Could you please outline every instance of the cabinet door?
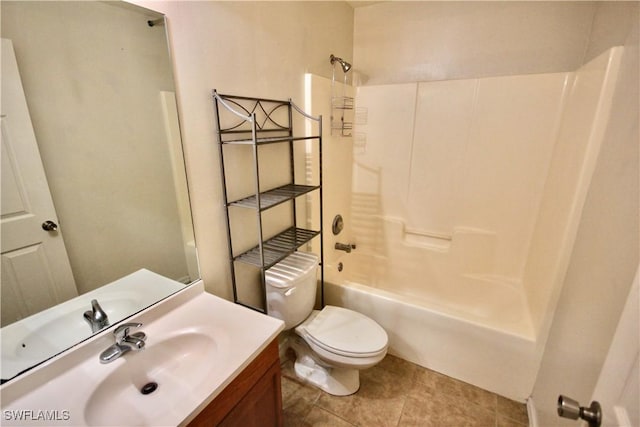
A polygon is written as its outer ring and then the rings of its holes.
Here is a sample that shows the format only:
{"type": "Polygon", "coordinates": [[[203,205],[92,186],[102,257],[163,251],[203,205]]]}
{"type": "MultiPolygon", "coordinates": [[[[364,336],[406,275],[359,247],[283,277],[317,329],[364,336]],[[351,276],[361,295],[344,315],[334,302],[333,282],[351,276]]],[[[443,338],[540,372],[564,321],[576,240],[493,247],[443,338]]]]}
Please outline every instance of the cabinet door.
{"type": "Polygon", "coordinates": [[[256,357],[220,394],[189,423],[189,427],[237,426],[246,427],[269,427],[273,426],[281,427],[283,422],[281,388],[281,373],[278,349],[278,342],[275,338],[261,354],[256,357]]]}
{"type": "Polygon", "coordinates": [[[279,363],[274,363],[260,380],[256,384],[240,401],[220,424],[221,427],[263,427],[272,426],[277,427],[282,426],[282,412],[280,367],[279,363]]]}

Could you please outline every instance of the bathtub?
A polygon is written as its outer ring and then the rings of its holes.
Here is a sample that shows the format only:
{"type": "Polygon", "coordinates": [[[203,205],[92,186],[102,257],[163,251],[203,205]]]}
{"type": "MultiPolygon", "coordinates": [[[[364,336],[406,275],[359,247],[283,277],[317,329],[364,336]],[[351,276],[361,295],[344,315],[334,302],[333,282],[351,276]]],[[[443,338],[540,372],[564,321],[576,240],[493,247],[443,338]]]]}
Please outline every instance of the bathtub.
{"type": "Polygon", "coordinates": [[[353,309],[370,317],[380,324],[388,333],[390,346],[389,353],[422,366],[512,399],[524,402],[532,390],[537,370],[539,352],[523,294],[511,284],[483,277],[460,277],[457,283],[447,287],[435,286],[429,298],[419,297],[410,293],[388,292],[378,282],[373,285],[353,281],[355,267],[350,254],[341,257],[333,264],[328,264],[325,269],[325,303],[353,309]],[[455,289],[458,291],[447,293],[444,289],[455,289]],[[338,271],[338,263],[342,264],[342,272],[338,271]],[[480,303],[479,295],[483,296],[480,303]]]}

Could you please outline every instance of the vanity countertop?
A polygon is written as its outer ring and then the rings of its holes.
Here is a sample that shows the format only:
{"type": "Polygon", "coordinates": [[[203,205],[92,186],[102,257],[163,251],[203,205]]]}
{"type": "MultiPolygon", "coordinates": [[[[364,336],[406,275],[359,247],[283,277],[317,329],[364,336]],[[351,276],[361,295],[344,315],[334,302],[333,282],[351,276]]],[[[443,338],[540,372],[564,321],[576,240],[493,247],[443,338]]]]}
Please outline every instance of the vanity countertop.
{"type": "Polygon", "coordinates": [[[147,334],[145,349],[141,351],[130,351],[111,363],[101,364],[98,358],[101,352],[114,343],[112,328],[35,368],[29,373],[1,386],[0,393],[2,400],[1,425],[77,426],[84,425],[140,425],[169,426],[186,425],[206,406],[267,347],[284,327],[283,322],[204,292],[200,281],[126,321],[143,323],[139,329],[147,334]],[[145,396],[139,391],[144,385],[157,382],[157,389],[145,396]]]}

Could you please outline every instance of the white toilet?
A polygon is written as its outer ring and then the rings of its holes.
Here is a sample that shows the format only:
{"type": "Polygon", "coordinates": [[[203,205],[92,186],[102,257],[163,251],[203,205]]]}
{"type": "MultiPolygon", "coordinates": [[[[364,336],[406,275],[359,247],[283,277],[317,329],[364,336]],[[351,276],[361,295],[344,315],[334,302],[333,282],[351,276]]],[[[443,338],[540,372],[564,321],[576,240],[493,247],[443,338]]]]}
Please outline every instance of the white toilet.
{"type": "Polygon", "coordinates": [[[343,396],[355,393],[359,388],[359,370],[374,366],[385,357],[388,345],[388,337],[384,329],[371,319],[355,311],[333,306],[326,306],[321,310],[313,310],[316,297],[318,257],[312,253],[296,252],[266,271],[267,313],[271,316],[282,319],[285,323],[285,331],[294,328],[295,332],[288,337],[290,346],[296,354],[295,373],[299,378],[312,384],[333,395],[343,396]]]}

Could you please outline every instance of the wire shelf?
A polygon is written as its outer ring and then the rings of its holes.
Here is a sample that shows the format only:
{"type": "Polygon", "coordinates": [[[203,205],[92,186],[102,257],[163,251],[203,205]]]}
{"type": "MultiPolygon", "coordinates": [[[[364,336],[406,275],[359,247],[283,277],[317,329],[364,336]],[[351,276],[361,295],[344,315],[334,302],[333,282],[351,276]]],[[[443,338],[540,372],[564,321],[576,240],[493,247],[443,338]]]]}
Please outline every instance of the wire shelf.
{"type": "Polygon", "coordinates": [[[264,266],[262,263],[259,245],[245,252],[234,258],[234,260],[246,263],[263,268],[269,268],[280,261],[316,236],[320,234],[320,231],[292,227],[263,242],[262,246],[264,255],[264,266]]]}
{"type": "Polygon", "coordinates": [[[265,210],[287,201],[292,200],[299,196],[303,195],[319,188],[319,186],[289,184],[261,193],[260,194],[260,205],[258,208],[257,196],[253,195],[230,203],[229,205],[239,207],[245,208],[265,210]]]}
{"type": "Polygon", "coordinates": [[[260,145],[283,142],[288,142],[304,140],[317,139],[320,137],[318,136],[279,136],[275,137],[261,137],[254,139],[248,138],[250,139],[222,140],[221,143],[224,144],[251,145],[260,145]]]}

